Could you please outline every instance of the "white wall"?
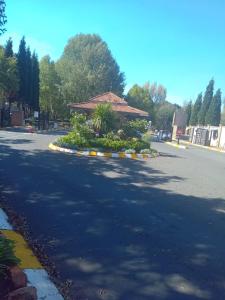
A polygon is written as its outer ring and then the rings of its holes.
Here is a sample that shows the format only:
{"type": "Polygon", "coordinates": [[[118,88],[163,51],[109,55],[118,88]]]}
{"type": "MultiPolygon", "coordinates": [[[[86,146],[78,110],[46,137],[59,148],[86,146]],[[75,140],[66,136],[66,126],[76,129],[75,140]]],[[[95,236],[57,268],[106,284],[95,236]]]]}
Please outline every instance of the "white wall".
{"type": "Polygon", "coordinates": [[[225,126],[223,126],[222,129],[221,134],[220,143],[219,147],[223,149],[225,149],[225,126]]]}

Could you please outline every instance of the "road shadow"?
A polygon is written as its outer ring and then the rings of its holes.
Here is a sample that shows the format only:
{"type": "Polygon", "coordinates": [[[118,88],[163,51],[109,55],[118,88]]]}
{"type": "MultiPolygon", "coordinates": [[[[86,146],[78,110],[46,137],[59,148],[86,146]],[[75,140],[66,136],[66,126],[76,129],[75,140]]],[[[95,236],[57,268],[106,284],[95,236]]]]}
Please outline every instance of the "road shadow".
{"type": "Polygon", "coordinates": [[[34,151],[16,150],[0,141],[0,165],[1,193],[18,213],[25,216],[30,225],[32,237],[44,244],[48,255],[52,258],[64,278],[71,278],[74,282],[71,299],[111,300],[184,299],[224,299],[225,291],[225,258],[224,254],[225,242],[223,228],[225,228],[225,199],[207,199],[179,194],[160,188],[160,186],[170,182],[182,182],[184,178],[165,174],[143,161],[77,157],[48,151],[34,151]]]}
{"type": "Polygon", "coordinates": [[[16,139],[7,139],[3,137],[0,137],[0,143],[3,144],[25,144],[32,143],[33,141],[29,139],[24,139],[20,138],[16,139]]]}

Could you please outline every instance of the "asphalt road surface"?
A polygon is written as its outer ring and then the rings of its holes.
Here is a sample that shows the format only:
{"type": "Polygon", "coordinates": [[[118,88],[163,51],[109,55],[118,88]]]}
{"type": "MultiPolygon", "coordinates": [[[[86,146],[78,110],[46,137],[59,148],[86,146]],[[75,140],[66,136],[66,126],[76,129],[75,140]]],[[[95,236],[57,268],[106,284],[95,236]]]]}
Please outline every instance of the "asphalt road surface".
{"type": "Polygon", "coordinates": [[[73,280],[73,299],[106,300],[127,300],[166,299],[170,300],[211,299],[225,299],[225,154],[210,151],[193,147],[185,150],[174,148],[165,144],[157,143],[152,145],[161,152],[161,157],[147,161],[141,160],[93,158],[77,157],[60,153],[54,153],[48,150],[48,143],[55,139],[56,135],[29,134],[0,131],[0,192],[7,198],[10,205],[20,214],[26,217],[31,228],[32,237],[42,242],[48,254],[55,263],[63,278],[73,280]]]}

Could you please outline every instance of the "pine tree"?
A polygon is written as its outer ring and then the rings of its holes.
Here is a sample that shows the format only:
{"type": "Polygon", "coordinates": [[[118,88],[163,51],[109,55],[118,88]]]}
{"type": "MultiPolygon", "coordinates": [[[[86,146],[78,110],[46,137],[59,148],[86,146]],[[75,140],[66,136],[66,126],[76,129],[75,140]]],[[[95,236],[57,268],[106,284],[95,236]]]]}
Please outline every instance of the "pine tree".
{"type": "Polygon", "coordinates": [[[14,53],[13,52],[13,43],[11,38],[9,38],[6,43],[4,53],[5,57],[13,57],[14,53]]]}
{"type": "Polygon", "coordinates": [[[195,103],[192,108],[190,120],[190,125],[194,126],[198,124],[198,116],[201,109],[202,103],[202,93],[200,93],[197,98],[195,103]]]}
{"type": "Polygon", "coordinates": [[[221,93],[220,89],[218,89],[215,94],[207,112],[205,121],[207,125],[218,126],[219,126],[221,117],[221,93]]]}
{"type": "Polygon", "coordinates": [[[27,60],[26,45],[25,38],[23,37],[20,42],[19,49],[17,56],[17,60],[19,77],[19,102],[23,105],[24,105],[26,101],[27,92],[26,86],[27,88],[27,68],[26,66],[27,60]]]}
{"type": "Polygon", "coordinates": [[[203,101],[200,112],[199,111],[198,119],[198,123],[201,125],[206,125],[206,115],[213,98],[214,85],[214,81],[215,80],[211,79],[207,87],[205,92],[203,101]]]}

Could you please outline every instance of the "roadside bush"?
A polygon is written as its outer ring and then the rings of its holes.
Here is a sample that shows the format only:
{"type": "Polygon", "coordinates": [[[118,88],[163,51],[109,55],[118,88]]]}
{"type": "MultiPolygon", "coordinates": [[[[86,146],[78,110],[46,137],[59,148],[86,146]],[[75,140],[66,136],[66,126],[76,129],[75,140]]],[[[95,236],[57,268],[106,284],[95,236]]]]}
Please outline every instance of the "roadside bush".
{"type": "Polygon", "coordinates": [[[127,138],[128,137],[140,137],[143,133],[147,132],[148,126],[148,122],[145,120],[138,119],[136,120],[132,120],[125,123],[122,128],[127,138]]]}
{"type": "Polygon", "coordinates": [[[15,244],[14,242],[10,240],[0,236],[0,277],[4,276],[6,271],[7,267],[14,266],[18,264],[19,264],[20,260],[15,256],[14,251],[15,244]]]}

